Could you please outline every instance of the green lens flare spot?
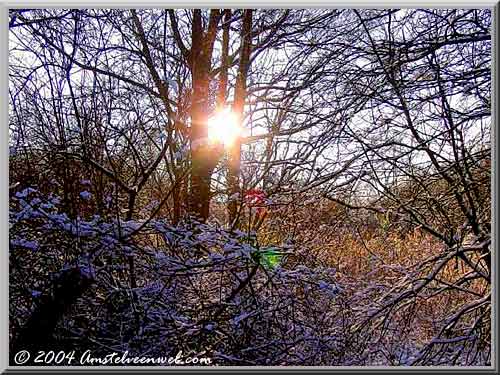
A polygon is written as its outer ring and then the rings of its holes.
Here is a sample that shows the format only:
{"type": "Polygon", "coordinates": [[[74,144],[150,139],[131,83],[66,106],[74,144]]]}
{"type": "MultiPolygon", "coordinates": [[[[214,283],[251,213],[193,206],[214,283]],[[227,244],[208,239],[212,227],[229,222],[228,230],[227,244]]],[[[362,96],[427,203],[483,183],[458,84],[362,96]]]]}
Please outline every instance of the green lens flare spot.
{"type": "Polygon", "coordinates": [[[270,247],[269,248],[265,248],[262,250],[260,252],[261,263],[266,267],[272,269],[273,269],[280,265],[283,256],[276,248],[270,247]]]}

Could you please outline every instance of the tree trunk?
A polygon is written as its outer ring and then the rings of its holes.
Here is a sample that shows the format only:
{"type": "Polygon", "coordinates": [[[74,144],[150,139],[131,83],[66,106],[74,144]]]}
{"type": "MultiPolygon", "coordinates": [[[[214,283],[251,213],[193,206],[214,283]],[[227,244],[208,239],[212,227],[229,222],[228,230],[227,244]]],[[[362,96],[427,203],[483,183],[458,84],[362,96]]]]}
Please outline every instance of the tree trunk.
{"type": "Polygon", "coordinates": [[[231,9],[224,9],[223,32],[222,41],[221,62],[221,66],[218,90],[217,97],[217,107],[220,111],[226,104],[227,90],[228,77],[229,57],[229,41],[230,21],[232,13],[231,9]]]}
{"type": "Polygon", "coordinates": [[[201,10],[195,9],[193,13],[192,38],[192,47],[190,53],[189,60],[192,76],[192,86],[193,90],[191,108],[191,177],[190,212],[203,221],[207,220],[209,213],[211,175],[214,161],[207,143],[208,134],[207,123],[209,96],[209,77],[213,47],[220,15],[218,10],[211,10],[207,33],[203,30],[201,10]]]}
{"type": "MultiPolygon", "coordinates": [[[[246,85],[247,75],[250,63],[251,43],[252,17],[252,9],[244,10],[242,32],[241,36],[242,42],[238,73],[236,81],[235,94],[233,106],[233,111],[241,126],[243,119],[243,112],[246,95],[246,85]]],[[[229,150],[229,167],[228,176],[229,196],[235,196],[236,193],[241,199],[240,182],[241,152],[241,140],[239,136],[229,150]]],[[[229,219],[231,226],[236,227],[238,224],[238,200],[232,199],[228,203],[229,219]]]]}

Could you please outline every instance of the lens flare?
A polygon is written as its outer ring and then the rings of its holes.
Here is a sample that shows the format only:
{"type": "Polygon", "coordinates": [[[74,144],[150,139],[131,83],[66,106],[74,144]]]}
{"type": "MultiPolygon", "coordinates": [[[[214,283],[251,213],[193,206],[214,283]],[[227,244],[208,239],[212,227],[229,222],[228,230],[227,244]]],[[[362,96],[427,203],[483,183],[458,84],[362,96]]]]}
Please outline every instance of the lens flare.
{"type": "Polygon", "coordinates": [[[241,134],[242,130],[237,117],[228,107],[220,111],[219,111],[212,117],[208,121],[208,137],[211,143],[221,143],[227,146],[231,146],[241,134]]]}

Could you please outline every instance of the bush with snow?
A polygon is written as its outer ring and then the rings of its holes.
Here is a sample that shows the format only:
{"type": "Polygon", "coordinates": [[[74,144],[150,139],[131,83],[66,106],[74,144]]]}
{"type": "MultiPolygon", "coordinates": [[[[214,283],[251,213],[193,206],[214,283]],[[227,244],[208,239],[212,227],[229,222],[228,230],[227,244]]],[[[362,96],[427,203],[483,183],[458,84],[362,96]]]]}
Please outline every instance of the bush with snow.
{"type": "Polygon", "coordinates": [[[297,249],[287,245],[262,246],[254,233],[227,230],[217,225],[187,220],[175,226],[161,219],[137,221],[106,220],[96,215],[86,219],[70,217],[57,209],[59,200],[56,196],[44,197],[33,189],[26,189],[11,198],[10,222],[11,296],[11,334],[15,335],[29,315],[41,293],[49,291],[51,276],[66,267],[77,266],[92,274],[95,282],[92,289],[80,297],[77,303],[60,323],[55,334],[60,340],[78,337],[76,350],[93,349],[95,353],[107,354],[110,349],[137,355],[175,355],[180,349],[185,353],[205,353],[217,364],[246,365],[341,364],[350,353],[350,310],[335,279],[335,270],[323,267],[289,266],[286,258],[297,249]],[[131,258],[133,263],[136,288],[131,287],[131,258]]]}

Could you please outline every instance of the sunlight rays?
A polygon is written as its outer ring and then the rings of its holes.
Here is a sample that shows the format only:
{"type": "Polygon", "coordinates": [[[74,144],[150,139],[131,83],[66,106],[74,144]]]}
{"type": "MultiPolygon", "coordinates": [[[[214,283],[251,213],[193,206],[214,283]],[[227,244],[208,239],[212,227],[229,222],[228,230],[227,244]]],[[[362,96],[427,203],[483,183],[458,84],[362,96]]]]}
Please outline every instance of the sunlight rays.
{"type": "Polygon", "coordinates": [[[232,112],[230,108],[225,108],[217,112],[208,121],[208,137],[210,142],[217,143],[222,143],[226,147],[233,145],[236,140],[242,133],[242,129],[239,123],[237,116],[232,112]]]}

